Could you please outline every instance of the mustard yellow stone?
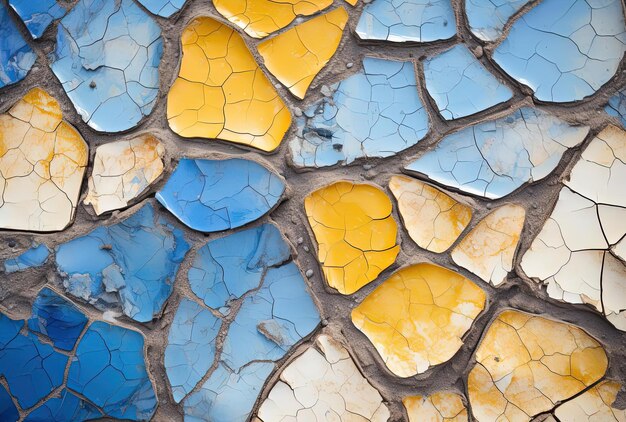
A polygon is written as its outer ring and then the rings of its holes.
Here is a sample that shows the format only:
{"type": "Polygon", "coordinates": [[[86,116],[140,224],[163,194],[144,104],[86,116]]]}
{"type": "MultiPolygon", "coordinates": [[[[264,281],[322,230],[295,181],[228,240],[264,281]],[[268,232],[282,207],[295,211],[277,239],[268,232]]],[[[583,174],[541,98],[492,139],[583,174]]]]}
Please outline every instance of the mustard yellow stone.
{"type": "Polygon", "coordinates": [[[213,0],[213,3],[219,13],[221,14],[231,22],[241,28],[250,36],[256,38],[262,38],[289,25],[297,16],[307,16],[312,15],[328,7],[332,4],[332,0],[213,0]]]}
{"type": "Polygon", "coordinates": [[[389,185],[390,189],[398,201],[398,208],[404,224],[411,238],[422,248],[438,253],[444,252],[453,244],[470,222],[472,214],[471,208],[466,205],[460,203],[437,188],[417,180],[404,176],[392,176],[389,185]]]}
{"type": "Polygon", "coordinates": [[[392,214],[392,205],[390,200],[382,190],[372,185],[340,181],[313,192],[305,198],[305,208],[307,217],[318,245],[318,258],[328,285],[343,294],[352,294],[373,280],[386,268],[394,262],[399,251],[399,247],[396,242],[397,226],[392,214]]]}
{"type": "Polygon", "coordinates": [[[428,263],[421,263],[400,269],[375,290],[359,305],[352,312],[352,320],[355,326],[367,336],[376,348],[389,370],[399,377],[407,377],[422,373],[431,367],[448,361],[463,345],[462,337],[468,331],[477,315],[484,309],[486,297],[485,292],[468,279],[450,270],[428,263]]]}
{"type": "Polygon", "coordinates": [[[345,0],[346,2],[352,6],[356,6],[356,5],[358,2],[358,0],[345,0]]]}
{"type": "Polygon", "coordinates": [[[0,116],[0,228],[44,232],[62,230],[70,224],[74,216],[84,173],[88,160],[88,146],[76,129],[62,119],[62,113],[57,101],[41,88],[33,88],[6,113],[0,116]]]}
{"type": "Polygon", "coordinates": [[[259,44],[258,49],[268,70],[298,98],[303,99],[309,86],[315,77],[333,56],[341,41],[343,30],[348,20],[348,14],[342,6],[325,14],[314,18],[270,39],[259,44]]]}
{"type": "Polygon", "coordinates": [[[622,422],[626,421],[626,410],[615,408],[613,406],[622,385],[612,380],[606,380],[593,387],[579,396],[561,405],[555,410],[554,414],[560,421],[575,422],[622,422]]]}
{"type": "Polygon", "coordinates": [[[601,378],[607,369],[608,360],[605,351],[597,341],[581,329],[572,325],[512,310],[501,312],[491,325],[476,352],[476,364],[469,374],[468,385],[469,398],[473,414],[479,422],[500,421],[529,421],[533,417],[554,408],[556,404],[577,394],[601,378]]]}
{"type": "Polygon", "coordinates": [[[454,393],[441,391],[428,396],[414,396],[403,398],[403,403],[407,411],[409,422],[468,422],[468,413],[460,395],[454,393]]]}
{"type": "Polygon", "coordinates": [[[233,29],[209,17],[199,17],[191,22],[184,30],[181,38],[183,55],[178,76],[169,92],[167,100],[167,117],[171,130],[184,137],[215,138],[249,146],[265,151],[272,151],[278,147],[291,123],[290,113],[273,86],[259,67],[243,40],[233,29]]]}

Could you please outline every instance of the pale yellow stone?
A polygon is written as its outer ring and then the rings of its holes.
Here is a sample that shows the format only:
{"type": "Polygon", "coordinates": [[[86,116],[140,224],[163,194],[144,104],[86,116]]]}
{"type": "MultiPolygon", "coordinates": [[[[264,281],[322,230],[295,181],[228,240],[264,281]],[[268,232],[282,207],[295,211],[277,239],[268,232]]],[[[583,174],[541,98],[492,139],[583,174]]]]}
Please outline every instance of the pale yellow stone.
{"type": "Polygon", "coordinates": [[[557,407],[554,413],[559,420],[563,422],[626,422],[626,410],[622,410],[612,407],[618,393],[621,387],[619,383],[608,380],[600,383],[581,395],[557,407]]]}
{"type": "Polygon", "coordinates": [[[414,396],[403,398],[403,403],[407,411],[409,422],[464,422],[468,421],[468,413],[460,395],[454,393],[444,391],[435,393],[430,396],[414,396]]]}

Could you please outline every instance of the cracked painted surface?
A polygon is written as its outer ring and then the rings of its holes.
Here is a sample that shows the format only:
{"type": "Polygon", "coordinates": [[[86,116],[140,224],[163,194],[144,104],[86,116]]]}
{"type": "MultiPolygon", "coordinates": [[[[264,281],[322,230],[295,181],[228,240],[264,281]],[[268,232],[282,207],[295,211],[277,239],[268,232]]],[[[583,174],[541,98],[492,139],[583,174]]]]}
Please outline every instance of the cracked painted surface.
{"type": "Polygon", "coordinates": [[[468,412],[464,404],[460,395],[450,392],[441,391],[428,396],[413,396],[402,399],[407,412],[409,422],[468,422],[468,412]]]}
{"type": "Polygon", "coordinates": [[[510,18],[514,15],[532,0],[497,0],[493,1],[477,0],[465,0],[465,11],[470,29],[473,34],[482,41],[491,42],[496,41],[503,33],[503,29],[510,18]]]}
{"type": "Polygon", "coordinates": [[[620,383],[610,380],[605,380],[590,389],[581,395],[571,400],[564,403],[556,408],[554,415],[561,421],[583,422],[587,421],[592,422],[621,422],[626,420],[626,411],[613,406],[618,393],[622,387],[620,383]]]}
{"type": "Polygon", "coordinates": [[[623,127],[626,128],[626,87],[620,91],[616,92],[609,100],[609,102],[605,108],[605,111],[610,115],[616,117],[623,127]]]}
{"type": "Polygon", "coordinates": [[[11,17],[8,9],[3,1],[0,5],[0,88],[16,83],[24,79],[35,62],[37,57],[35,53],[20,33],[19,29],[11,17]]]}
{"type": "Polygon", "coordinates": [[[9,4],[18,15],[24,23],[29,31],[32,37],[36,39],[42,36],[43,33],[54,20],[62,18],[66,14],[66,9],[55,0],[40,0],[36,1],[28,0],[8,0],[9,4]]]}
{"type": "Polygon", "coordinates": [[[15,422],[19,420],[19,413],[15,405],[12,401],[11,397],[4,386],[0,386],[0,417],[3,421],[10,422],[15,422]]]}
{"type": "Polygon", "coordinates": [[[185,4],[187,0],[137,0],[152,13],[158,15],[162,17],[169,18],[180,10],[185,4]]]}
{"type": "Polygon", "coordinates": [[[68,390],[64,388],[58,396],[50,398],[26,416],[23,422],[80,421],[91,420],[101,418],[103,414],[97,407],[68,390]]]}
{"type": "Polygon", "coordinates": [[[7,273],[11,273],[25,270],[30,268],[42,266],[47,260],[50,252],[46,245],[41,244],[39,245],[33,244],[32,247],[14,258],[8,259],[4,262],[4,271],[7,273]]]}

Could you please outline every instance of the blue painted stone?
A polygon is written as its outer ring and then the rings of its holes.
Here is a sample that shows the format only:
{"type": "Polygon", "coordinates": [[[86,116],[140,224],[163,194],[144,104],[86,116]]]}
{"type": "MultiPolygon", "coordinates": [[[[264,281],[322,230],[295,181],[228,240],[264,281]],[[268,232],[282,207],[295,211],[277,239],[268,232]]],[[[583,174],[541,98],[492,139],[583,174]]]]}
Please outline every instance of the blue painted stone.
{"type": "Polygon", "coordinates": [[[54,397],[47,400],[39,407],[26,416],[23,422],[72,422],[83,421],[101,418],[103,415],[94,405],[80,398],[68,390],[63,389],[59,397],[54,397]]]}
{"type": "Polygon", "coordinates": [[[429,94],[436,103],[440,113],[446,120],[450,120],[468,116],[479,112],[509,100],[513,95],[512,91],[487,70],[465,46],[459,45],[424,61],[424,73],[426,85],[429,94]]]}
{"type": "Polygon", "coordinates": [[[121,132],[135,127],[143,117],[151,113],[157,98],[159,86],[158,66],[161,59],[163,42],[160,27],[132,0],[80,0],[61,21],[58,27],[56,51],[51,55],[51,67],[79,114],[90,127],[102,132],[121,132]]]}
{"type": "Polygon", "coordinates": [[[138,332],[98,321],[91,324],[78,345],[75,357],[70,366],[67,383],[68,388],[82,395],[99,407],[108,415],[114,418],[136,420],[149,420],[156,409],[157,402],[153,388],[145,367],[144,356],[144,339],[138,332]]]}
{"type": "Polygon", "coordinates": [[[45,245],[41,244],[41,245],[34,246],[15,258],[8,259],[4,263],[4,269],[6,273],[11,273],[25,270],[30,268],[42,266],[47,261],[50,251],[45,245]]]}
{"type": "Polygon", "coordinates": [[[57,0],[9,0],[10,5],[20,17],[26,26],[33,38],[39,38],[54,20],[62,18],[66,12],[65,8],[58,4],[57,0]]]}
{"type": "Polygon", "coordinates": [[[363,70],[333,86],[334,92],[332,99],[324,98],[309,108],[297,122],[297,135],[290,143],[291,159],[296,166],[305,167],[317,167],[330,166],[338,163],[348,164],[359,158],[366,157],[389,157],[414,145],[426,135],[429,129],[428,116],[420,100],[417,89],[415,72],[413,63],[372,58],[364,58],[363,63],[363,70]]]}
{"type": "Polygon", "coordinates": [[[226,230],[242,226],[259,218],[268,212],[278,203],[285,189],[285,185],[281,178],[263,166],[253,161],[238,159],[218,160],[182,159],[161,191],[156,194],[157,200],[182,222],[190,228],[204,232],[212,232],[226,230]]]}
{"type": "Polygon", "coordinates": [[[9,11],[3,2],[0,2],[0,88],[17,82],[23,79],[31,69],[36,59],[36,55],[21,34],[19,29],[9,14],[9,11]]]}
{"type": "Polygon", "coordinates": [[[30,331],[39,333],[48,337],[57,348],[65,350],[72,350],[77,340],[89,319],[73,304],[53,291],[48,288],[43,288],[39,293],[33,304],[31,317],[28,321],[28,326],[30,331]]]}
{"type": "Polygon", "coordinates": [[[498,46],[493,55],[495,62],[507,73],[519,82],[530,87],[538,100],[550,102],[568,102],[577,101],[593,94],[614,76],[626,50],[626,27],[623,8],[621,0],[590,1],[586,0],[543,0],[514,23],[504,41],[498,46]]]}
{"type": "Polygon", "coordinates": [[[99,227],[87,235],[72,240],[59,246],[56,253],[56,261],[58,272],[62,276],[65,289],[71,294],[81,298],[104,310],[121,307],[124,314],[140,322],[147,322],[159,315],[165,302],[172,292],[172,286],[180,264],[189,248],[182,231],[176,228],[164,218],[156,214],[152,205],[148,203],[126,220],[108,227],[99,227]]]}
{"type": "Polygon", "coordinates": [[[168,18],[179,11],[185,4],[186,0],[138,0],[142,5],[152,13],[158,15],[162,17],[168,18]]]}
{"type": "Polygon", "coordinates": [[[509,19],[531,0],[499,0],[495,1],[487,0],[465,0],[465,10],[470,29],[473,34],[480,39],[488,42],[497,40],[503,34],[503,29],[509,19]]]}
{"type": "Polygon", "coordinates": [[[19,413],[9,394],[6,390],[4,386],[0,385],[0,420],[4,422],[14,422],[18,421],[19,417],[19,413]]]}
{"type": "Polygon", "coordinates": [[[626,129],[626,87],[611,97],[608,104],[605,108],[605,111],[611,116],[617,117],[620,121],[622,126],[626,129]]]}

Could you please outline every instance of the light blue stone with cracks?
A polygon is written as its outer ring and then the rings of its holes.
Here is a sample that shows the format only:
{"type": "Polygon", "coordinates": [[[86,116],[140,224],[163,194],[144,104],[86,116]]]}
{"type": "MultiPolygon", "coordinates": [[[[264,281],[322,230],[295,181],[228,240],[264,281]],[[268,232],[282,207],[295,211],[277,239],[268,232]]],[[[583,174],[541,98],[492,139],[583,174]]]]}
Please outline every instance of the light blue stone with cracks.
{"type": "Polygon", "coordinates": [[[8,259],[4,262],[4,269],[6,273],[11,273],[25,270],[30,268],[42,266],[48,259],[50,252],[46,245],[40,244],[42,245],[35,245],[20,255],[14,258],[8,259]]]}
{"type": "Polygon", "coordinates": [[[51,397],[25,417],[24,422],[72,422],[100,419],[104,415],[94,405],[86,401],[64,388],[61,392],[59,397],[51,397]]]}
{"type": "Polygon", "coordinates": [[[19,29],[13,20],[4,2],[0,2],[0,88],[13,84],[20,81],[25,78],[36,60],[36,55],[30,46],[22,36],[19,29]]]}
{"type": "Polygon", "coordinates": [[[44,32],[54,20],[62,18],[66,12],[65,8],[60,5],[57,0],[9,0],[10,5],[20,17],[29,31],[32,37],[36,39],[42,36],[44,32]]]}
{"type": "Polygon", "coordinates": [[[185,4],[186,0],[138,0],[142,5],[152,13],[159,16],[163,17],[168,18],[179,11],[185,4]]]}
{"type": "Polygon", "coordinates": [[[465,11],[471,32],[480,40],[488,42],[495,41],[502,35],[504,27],[509,19],[531,0],[465,0],[465,11]]]}
{"type": "Polygon", "coordinates": [[[626,128],[626,87],[616,93],[610,98],[605,110],[610,116],[617,117],[624,128],[626,128]]]}

